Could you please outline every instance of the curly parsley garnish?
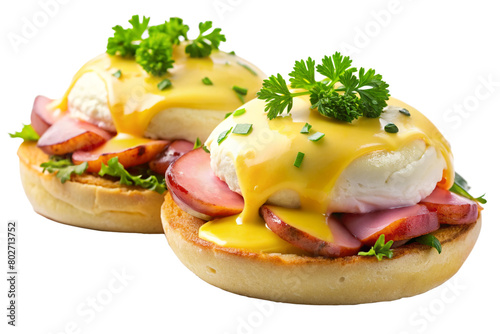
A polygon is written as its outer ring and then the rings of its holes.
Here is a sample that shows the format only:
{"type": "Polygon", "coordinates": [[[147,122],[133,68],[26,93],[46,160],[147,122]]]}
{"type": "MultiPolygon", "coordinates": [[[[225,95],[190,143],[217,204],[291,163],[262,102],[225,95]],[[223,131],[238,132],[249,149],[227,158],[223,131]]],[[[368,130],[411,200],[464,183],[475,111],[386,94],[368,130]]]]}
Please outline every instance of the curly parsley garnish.
{"type": "Polygon", "coordinates": [[[150,18],[143,16],[142,21],[138,15],[134,15],[129,21],[132,27],[127,29],[118,25],[113,27],[114,35],[108,39],[107,49],[107,53],[111,55],[116,55],[124,57],[135,57],[136,61],[149,73],[156,76],[161,76],[167,73],[168,69],[173,67],[173,45],[178,45],[182,41],[189,41],[184,51],[192,57],[206,57],[210,55],[213,50],[218,50],[220,43],[226,40],[225,35],[221,34],[221,28],[216,28],[211,31],[212,27],[212,21],[201,22],[199,25],[199,35],[193,40],[188,39],[187,34],[189,30],[189,26],[183,23],[182,19],[174,17],[160,25],[149,26],[150,18]],[[147,30],[147,37],[144,36],[147,30]]]}
{"type": "Polygon", "coordinates": [[[112,28],[114,31],[114,35],[108,39],[107,49],[107,53],[113,55],[118,55],[124,57],[131,57],[135,56],[137,48],[142,40],[143,35],[147,29],[150,19],[144,16],[141,22],[138,15],[134,15],[128,22],[131,24],[132,28],[124,29],[122,26],[118,25],[112,28]]]}
{"type": "Polygon", "coordinates": [[[360,68],[351,67],[352,60],[347,56],[343,56],[337,51],[332,57],[325,56],[320,64],[316,66],[315,61],[311,59],[296,61],[292,71],[290,75],[290,87],[301,91],[291,92],[284,78],[279,74],[271,76],[263,82],[263,87],[257,94],[258,98],[267,101],[265,109],[268,113],[268,118],[272,119],[283,113],[286,108],[287,114],[291,111],[294,97],[305,95],[309,95],[312,109],[316,108],[322,115],[343,121],[350,122],[362,116],[374,118],[380,116],[390,95],[388,89],[388,84],[382,80],[382,76],[378,74],[372,69],[367,70],[360,68]],[[324,79],[317,81],[315,76],[317,72],[324,76],[324,79]]]}
{"type": "Polygon", "coordinates": [[[385,235],[381,234],[374,245],[371,248],[368,252],[359,252],[358,255],[365,256],[374,256],[380,261],[385,257],[389,258],[389,259],[393,257],[393,252],[391,248],[392,244],[393,244],[393,240],[391,240],[386,243],[385,242],[385,235]]]}
{"type": "Polygon", "coordinates": [[[205,57],[209,56],[214,49],[217,51],[221,42],[226,41],[225,35],[221,34],[221,29],[217,28],[213,29],[210,33],[204,34],[212,28],[212,21],[207,21],[205,22],[199,22],[199,34],[197,38],[189,42],[185,50],[191,57],[196,58],[205,57]]]}

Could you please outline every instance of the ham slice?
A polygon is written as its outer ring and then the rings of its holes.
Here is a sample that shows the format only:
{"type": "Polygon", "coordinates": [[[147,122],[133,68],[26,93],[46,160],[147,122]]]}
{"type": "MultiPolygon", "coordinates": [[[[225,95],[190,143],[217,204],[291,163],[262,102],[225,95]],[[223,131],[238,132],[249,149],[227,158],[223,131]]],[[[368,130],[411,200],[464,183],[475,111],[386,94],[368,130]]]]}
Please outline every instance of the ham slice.
{"type": "Polygon", "coordinates": [[[106,164],[111,158],[118,157],[118,161],[126,168],[136,166],[147,163],[166,147],[170,142],[162,140],[154,140],[130,136],[123,134],[119,134],[108,141],[103,145],[89,151],[85,150],[79,150],[74,152],[72,156],[73,163],[80,164],[84,162],[88,163],[87,172],[99,172],[101,168],[102,163],[106,164]]]}
{"type": "Polygon", "coordinates": [[[243,209],[244,203],[242,196],[230,190],[226,183],[219,179],[213,172],[210,166],[210,155],[201,148],[186,153],[181,157],[167,169],[166,176],[166,182],[169,189],[175,196],[173,196],[180,206],[187,206],[206,217],[219,217],[228,216],[240,213],[243,209]]]}
{"type": "Polygon", "coordinates": [[[357,254],[363,244],[353,236],[340,222],[336,216],[332,215],[326,218],[323,214],[310,213],[308,217],[301,217],[304,213],[299,210],[278,208],[272,206],[264,205],[260,211],[268,227],[282,239],[297,247],[316,255],[328,257],[339,257],[353,255],[357,254]],[[307,228],[303,228],[297,227],[304,223],[296,220],[307,220],[307,228]],[[317,233],[305,231],[309,227],[317,233]]]}
{"type": "Polygon", "coordinates": [[[41,150],[50,155],[62,155],[73,152],[77,150],[88,150],[98,146],[110,139],[112,135],[98,127],[92,124],[68,116],[64,116],[47,129],[40,138],[37,145],[41,150]]]}
{"type": "Polygon", "coordinates": [[[437,212],[439,222],[443,224],[468,224],[476,222],[478,218],[478,205],[475,201],[471,200],[449,191],[438,187],[427,197],[421,201],[421,204],[425,205],[429,210],[437,212]]]}
{"type": "Polygon", "coordinates": [[[341,220],[345,227],[357,238],[365,245],[373,245],[381,234],[385,234],[385,240],[392,240],[396,241],[409,239],[432,232],[440,228],[436,212],[430,212],[425,205],[416,205],[393,209],[382,210],[378,211],[360,214],[350,214],[352,213],[343,214],[341,220]]]}
{"type": "Polygon", "coordinates": [[[41,137],[49,127],[54,124],[57,120],[61,118],[61,114],[57,114],[53,111],[48,108],[48,106],[53,100],[48,98],[44,96],[37,96],[34,101],[31,116],[31,124],[36,133],[41,137]]]}
{"type": "Polygon", "coordinates": [[[154,159],[149,162],[149,167],[155,172],[162,175],[166,173],[166,171],[170,165],[183,155],[193,149],[194,145],[192,142],[184,140],[175,140],[165,149],[157,155],[154,159]]]}

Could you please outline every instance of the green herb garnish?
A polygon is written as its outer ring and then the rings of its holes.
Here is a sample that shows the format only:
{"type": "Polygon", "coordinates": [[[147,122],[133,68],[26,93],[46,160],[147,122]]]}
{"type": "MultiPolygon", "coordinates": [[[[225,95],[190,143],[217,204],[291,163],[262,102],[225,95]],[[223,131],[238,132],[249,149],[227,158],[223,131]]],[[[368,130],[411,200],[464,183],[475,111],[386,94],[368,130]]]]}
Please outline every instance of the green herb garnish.
{"type": "Polygon", "coordinates": [[[132,27],[126,29],[118,25],[113,27],[114,35],[108,39],[107,50],[107,54],[131,58],[135,57],[136,61],[149,73],[156,76],[163,76],[173,65],[173,45],[179,45],[181,40],[188,41],[185,51],[192,57],[206,57],[210,55],[212,51],[218,49],[220,43],[226,40],[224,35],[220,34],[221,28],[213,29],[210,33],[206,33],[212,28],[212,21],[201,22],[199,25],[200,31],[198,37],[194,40],[190,41],[187,36],[189,26],[184,24],[182,19],[174,17],[160,25],[153,26],[149,26],[150,19],[143,15],[142,22],[138,15],[134,15],[129,21],[132,27]]]}
{"type": "Polygon", "coordinates": [[[318,112],[325,116],[348,122],[363,116],[368,117],[379,117],[387,103],[389,96],[388,85],[382,80],[382,76],[378,74],[372,69],[367,70],[360,68],[358,73],[357,68],[351,67],[352,59],[337,52],[331,57],[324,56],[321,64],[315,66],[315,61],[311,59],[296,61],[293,70],[289,75],[291,87],[301,90],[292,92],[288,88],[285,80],[280,74],[274,75],[264,80],[263,87],[257,94],[258,98],[267,101],[265,109],[268,113],[268,118],[272,119],[283,113],[286,109],[288,114],[292,108],[294,96],[310,95],[311,108],[317,108],[318,112]],[[315,71],[327,78],[318,81],[315,77],[315,71]]]}
{"type": "Polygon", "coordinates": [[[320,140],[321,139],[325,136],[325,134],[320,132],[315,132],[315,133],[309,136],[308,139],[315,142],[320,140]]]}
{"type": "Polygon", "coordinates": [[[397,126],[393,123],[389,123],[384,126],[384,130],[389,133],[397,133],[399,130],[397,126]]]}
{"type": "Polygon", "coordinates": [[[197,137],[193,147],[193,150],[198,148],[202,146],[201,139],[200,141],[199,137],[197,137]]]}
{"type": "Polygon", "coordinates": [[[143,178],[142,175],[131,175],[123,166],[118,160],[118,157],[114,157],[107,161],[107,165],[101,162],[101,168],[98,174],[99,176],[103,176],[107,175],[120,178],[120,184],[131,185],[139,186],[143,188],[155,191],[161,194],[166,191],[166,186],[164,180],[159,181],[155,175],[151,175],[147,178],[143,178]]]}
{"type": "Polygon", "coordinates": [[[157,86],[159,90],[163,91],[164,90],[171,87],[172,86],[172,82],[168,79],[165,79],[160,82],[159,82],[157,86]]]}
{"type": "Polygon", "coordinates": [[[411,116],[410,112],[405,108],[401,108],[400,110],[399,108],[399,112],[407,116],[411,116]]]}
{"type": "Polygon", "coordinates": [[[117,70],[116,72],[112,74],[112,75],[118,79],[121,78],[122,74],[121,70],[117,70]]]}
{"type": "Polygon", "coordinates": [[[213,85],[213,83],[208,77],[204,77],[202,80],[202,83],[206,85],[213,85]]]}
{"type": "Polygon", "coordinates": [[[243,95],[247,95],[248,91],[248,89],[240,87],[235,85],[231,88],[237,93],[243,95]]]}
{"type": "Polygon", "coordinates": [[[59,156],[51,156],[49,161],[45,162],[39,166],[43,168],[43,172],[56,173],[56,177],[59,178],[61,183],[65,183],[66,181],[70,180],[72,174],[80,175],[84,173],[88,167],[88,163],[86,162],[78,165],[74,165],[71,159],[59,156]]]}
{"type": "Polygon", "coordinates": [[[391,240],[386,243],[385,242],[385,235],[381,234],[374,245],[371,248],[368,252],[359,252],[358,255],[365,256],[374,256],[380,261],[385,257],[389,258],[389,259],[393,257],[393,251],[390,249],[393,243],[393,240],[391,240]]]}
{"type": "Polygon", "coordinates": [[[311,128],[312,128],[312,124],[311,126],[310,124],[306,122],[302,129],[301,129],[300,133],[304,134],[308,134],[309,133],[311,128]]]}
{"type": "Polygon", "coordinates": [[[132,28],[125,29],[121,26],[118,25],[112,28],[114,31],[114,36],[108,39],[107,49],[107,53],[111,55],[118,55],[124,57],[134,57],[137,49],[142,40],[142,37],[147,29],[150,19],[144,16],[141,22],[138,15],[134,15],[128,22],[132,25],[132,28]]]}
{"type": "Polygon", "coordinates": [[[156,33],[142,41],[136,52],[136,61],[149,73],[155,76],[162,76],[167,72],[169,68],[172,68],[174,62],[172,44],[167,34],[163,33],[156,33]]]}
{"type": "Polygon", "coordinates": [[[10,138],[20,138],[24,140],[25,141],[38,141],[40,137],[39,136],[36,132],[31,125],[24,125],[23,123],[23,127],[22,130],[14,133],[9,133],[10,138]]]}
{"type": "Polygon", "coordinates": [[[240,87],[235,85],[235,86],[232,87],[233,91],[235,91],[236,94],[239,99],[242,103],[245,103],[244,98],[245,94],[246,96],[248,92],[248,89],[240,87]]]}
{"type": "Polygon", "coordinates": [[[456,173],[455,174],[455,181],[453,185],[449,190],[450,191],[467,198],[473,200],[474,200],[482,204],[486,204],[487,200],[484,198],[485,194],[481,196],[476,198],[469,194],[470,187],[467,182],[460,174],[456,173]]]}
{"type": "Polygon", "coordinates": [[[294,163],[294,166],[298,168],[300,167],[303,161],[305,154],[302,152],[298,152],[294,163]]]}
{"type": "Polygon", "coordinates": [[[415,242],[435,248],[438,252],[440,254],[442,250],[442,247],[440,241],[432,234],[427,234],[411,239],[410,242],[415,242]]]}
{"type": "Polygon", "coordinates": [[[239,116],[244,114],[246,111],[246,109],[244,108],[240,108],[233,112],[233,117],[239,116]]]}
{"type": "Polygon", "coordinates": [[[210,153],[209,149],[204,145],[203,144],[202,148],[206,153],[210,153]]]}
{"type": "Polygon", "coordinates": [[[228,130],[226,130],[220,133],[218,137],[217,142],[219,145],[224,141],[232,130],[233,129],[232,127],[228,130]]]}
{"type": "Polygon", "coordinates": [[[241,66],[247,70],[252,74],[255,76],[257,76],[257,72],[251,68],[251,67],[246,64],[239,62],[236,63],[241,66]]]}
{"type": "Polygon", "coordinates": [[[244,123],[240,124],[236,124],[233,131],[234,134],[247,135],[249,134],[252,129],[252,124],[244,123]]]}
{"type": "Polygon", "coordinates": [[[209,56],[214,49],[217,51],[221,42],[226,41],[225,35],[221,34],[221,29],[217,28],[213,29],[209,34],[204,34],[212,28],[212,21],[207,21],[205,22],[199,22],[199,34],[197,38],[193,40],[187,45],[185,50],[190,56],[194,58],[205,57],[209,56]]]}

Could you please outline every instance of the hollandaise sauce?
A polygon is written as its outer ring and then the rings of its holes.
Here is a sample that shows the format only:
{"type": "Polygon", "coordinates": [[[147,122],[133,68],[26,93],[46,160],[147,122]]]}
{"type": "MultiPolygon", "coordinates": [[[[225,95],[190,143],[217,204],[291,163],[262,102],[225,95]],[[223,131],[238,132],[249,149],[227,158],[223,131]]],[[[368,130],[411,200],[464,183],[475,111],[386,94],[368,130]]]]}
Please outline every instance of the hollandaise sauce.
{"type": "MultiPolygon", "coordinates": [[[[255,251],[256,247],[248,245],[247,238],[259,238],[260,234],[255,234],[256,225],[266,226],[259,214],[259,209],[272,195],[284,190],[295,192],[299,196],[301,213],[291,215],[286,209],[281,213],[290,219],[287,223],[296,225],[301,230],[310,230],[310,234],[327,241],[332,237],[326,225],[326,216],[331,194],[337,179],[350,163],[363,155],[377,151],[395,151],[416,140],[423,140],[426,145],[435,147],[445,160],[446,166],[443,172],[442,187],[448,189],[454,181],[453,159],[449,144],[433,124],[422,114],[410,106],[394,98],[389,98],[387,110],[378,118],[362,117],[349,123],[328,118],[311,109],[308,96],[294,98],[294,105],[290,114],[269,120],[264,112],[265,102],[261,100],[253,100],[243,106],[246,112],[238,116],[232,116],[218,126],[214,133],[234,126],[239,123],[252,124],[252,132],[245,136],[235,134],[228,136],[221,145],[233,156],[235,168],[245,205],[242,213],[236,216],[213,220],[203,225],[199,234],[201,238],[212,241],[220,245],[230,245],[234,247],[255,251]],[[389,123],[395,123],[399,130],[397,133],[389,133],[383,129],[389,123]],[[293,166],[299,151],[305,155],[299,167],[293,166]],[[301,132],[306,123],[312,126],[308,133],[301,132]],[[320,137],[317,141],[311,140],[320,137]],[[317,133],[324,136],[313,135],[317,133]]],[[[277,248],[279,244],[272,239],[261,237],[262,244],[257,247],[262,252],[277,248]]],[[[206,143],[208,148],[216,138],[211,136],[206,143]]]]}
{"type": "MultiPolygon", "coordinates": [[[[129,137],[135,137],[139,143],[153,117],[160,111],[171,108],[183,108],[200,109],[200,117],[203,117],[202,110],[209,110],[232,111],[241,105],[241,97],[247,101],[255,97],[264,76],[259,69],[237,56],[220,51],[214,50],[209,57],[199,58],[191,58],[184,52],[185,43],[174,47],[173,56],[175,63],[165,76],[157,77],[149,74],[132,58],[127,58],[105,54],[99,56],[85,64],[75,75],[65,95],[60,100],[54,101],[52,108],[63,111],[67,110],[68,96],[77,81],[85,74],[91,72],[97,74],[104,83],[107,91],[109,109],[118,134],[126,134],[129,139],[129,144],[135,144],[129,137]],[[246,88],[249,92],[244,96],[238,96],[234,90],[233,86],[246,88]],[[166,79],[170,80],[172,84],[169,88],[161,90],[157,84],[166,79]],[[208,85],[202,81],[208,77],[212,84],[208,85]],[[118,71],[122,72],[120,76],[113,75],[118,71]]],[[[110,147],[123,145],[123,141],[114,146],[113,141],[124,139],[119,137],[111,139],[110,147]]]]}

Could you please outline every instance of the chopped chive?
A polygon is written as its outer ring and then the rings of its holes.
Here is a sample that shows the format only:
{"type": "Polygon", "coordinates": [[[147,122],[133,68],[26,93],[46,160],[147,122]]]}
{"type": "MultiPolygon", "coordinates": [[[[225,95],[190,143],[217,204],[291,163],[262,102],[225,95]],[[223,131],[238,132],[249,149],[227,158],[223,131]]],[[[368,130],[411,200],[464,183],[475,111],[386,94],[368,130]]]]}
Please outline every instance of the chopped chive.
{"type": "Polygon", "coordinates": [[[247,95],[248,91],[248,89],[241,87],[235,85],[231,88],[237,93],[241,95],[247,95]]]}
{"type": "Polygon", "coordinates": [[[304,126],[301,130],[300,133],[304,134],[308,134],[311,128],[312,128],[312,124],[311,126],[310,124],[306,122],[304,126]]]}
{"type": "Polygon", "coordinates": [[[227,137],[232,130],[234,128],[232,127],[228,130],[226,130],[220,133],[217,140],[218,144],[222,143],[227,137]]]}
{"type": "Polygon", "coordinates": [[[249,134],[252,129],[252,124],[244,123],[240,124],[236,124],[233,131],[234,134],[247,135],[249,134]]]}
{"type": "Polygon", "coordinates": [[[397,133],[399,130],[397,126],[393,123],[389,123],[385,125],[384,130],[389,133],[397,133]]]}
{"type": "Polygon", "coordinates": [[[244,104],[245,102],[244,97],[245,96],[239,93],[237,91],[236,94],[241,103],[244,104]]]}
{"type": "Polygon", "coordinates": [[[236,55],[235,51],[232,51],[230,52],[227,53],[231,55],[236,55]]]}
{"type": "Polygon", "coordinates": [[[300,152],[298,152],[294,163],[294,166],[298,168],[301,166],[303,159],[305,155],[304,153],[300,152]]]}
{"type": "Polygon", "coordinates": [[[323,138],[325,135],[325,134],[321,132],[317,132],[313,134],[308,137],[309,140],[316,142],[323,138]]]}
{"type": "Polygon", "coordinates": [[[112,74],[113,76],[119,79],[122,75],[122,74],[121,70],[117,70],[116,72],[112,74]]]}
{"type": "Polygon", "coordinates": [[[247,70],[252,74],[255,76],[257,76],[257,72],[251,68],[251,67],[246,64],[239,62],[236,63],[241,66],[247,70]]]}
{"type": "Polygon", "coordinates": [[[208,77],[204,77],[202,80],[202,83],[206,85],[213,85],[213,83],[208,77]]]}
{"type": "Polygon", "coordinates": [[[199,137],[197,137],[195,142],[194,145],[193,150],[198,148],[202,146],[201,139],[200,141],[199,137]]]}
{"type": "Polygon", "coordinates": [[[399,108],[399,112],[407,116],[411,116],[410,112],[405,108],[401,108],[400,110],[399,108]]]}
{"type": "Polygon", "coordinates": [[[245,113],[246,112],[245,108],[241,108],[239,109],[235,111],[234,110],[233,116],[239,116],[245,113]]]}
{"type": "Polygon", "coordinates": [[[172,86],[172,82],[168,79],[164,79],[157,85],[158,89],[162,91],[172,86]]]}
{"type": "Polygon", "coordinates": [[[206,153],[210,153],[210,151],[208,149],[204,144],[202,147],[202,148],[206,153]]]}
{"type": "Polygon", "coordinates": [[[232,115],[232,112],[228,112],[230,113],[226,113],[224,119],[225,119],[232,115]]]}

